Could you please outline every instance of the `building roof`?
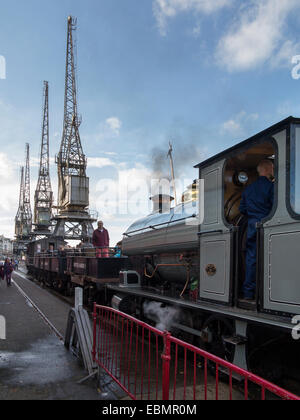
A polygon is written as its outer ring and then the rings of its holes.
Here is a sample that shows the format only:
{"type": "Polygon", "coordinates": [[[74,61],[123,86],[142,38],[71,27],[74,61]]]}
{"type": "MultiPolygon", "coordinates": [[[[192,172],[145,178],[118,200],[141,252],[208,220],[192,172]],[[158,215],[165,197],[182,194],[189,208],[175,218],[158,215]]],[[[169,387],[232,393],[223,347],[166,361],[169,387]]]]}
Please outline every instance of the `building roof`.
{"type": "Polygon", "coordinates": [[[4,237],[4,235],[0,235],[0,241],[4,241],[2,240],[13,242],[13,240],[9,238],[4,237]]]}

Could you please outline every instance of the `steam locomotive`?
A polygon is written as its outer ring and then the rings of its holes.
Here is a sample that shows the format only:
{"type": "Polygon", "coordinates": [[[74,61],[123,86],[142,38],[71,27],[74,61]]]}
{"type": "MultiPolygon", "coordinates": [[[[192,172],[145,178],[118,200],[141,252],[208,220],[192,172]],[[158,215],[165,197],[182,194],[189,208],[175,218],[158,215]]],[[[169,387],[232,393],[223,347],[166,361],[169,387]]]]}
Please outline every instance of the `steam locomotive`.
{"type": "Polygon", "coordinates": [[[180,313],[171,327],[174,333],[246,369],[254,371],[274,380],[288,371],[290,375],[299,377],[294,361],[299,351],[299,343],[295,334],[296,315],[300,314],[300,270],[298,261],[300,236],[300,119],[289,117],[245,141],[197,165],[200,180],[204,180],[203,194],[197,195],[196,182],[180,205],[171,208],[172,197],[160,195],[154,199],[154,209],[151,215],[137,221],[125,232],[122,247],[123,257],[119,259],[112,256],[105,261],[94,256],[67,256],[59,269],[59,262],[52,262],[55,273],[50,272],[47,257],[38,257],[33,249],[28,268],[35,276],[60,283],[63,290],[79,284],[89,292],[87,300],[101,302],[127,313],[155,323],[159,321],[155,312],[145,310],[152,301],[162,309],[176,308],[180,313]],[[273,159],[275,167],[275,199],[271,214],[258,225],[257,280],[256,300],[248,303],[242,299],[242,288],[245,277],[245,259],[247,228],[247,220],[238,212],[243,190],[258,178],[256,167],[262,159],[273,159]],[[197,223],[200,209],[204,210],[202,224],[197,223]]]}

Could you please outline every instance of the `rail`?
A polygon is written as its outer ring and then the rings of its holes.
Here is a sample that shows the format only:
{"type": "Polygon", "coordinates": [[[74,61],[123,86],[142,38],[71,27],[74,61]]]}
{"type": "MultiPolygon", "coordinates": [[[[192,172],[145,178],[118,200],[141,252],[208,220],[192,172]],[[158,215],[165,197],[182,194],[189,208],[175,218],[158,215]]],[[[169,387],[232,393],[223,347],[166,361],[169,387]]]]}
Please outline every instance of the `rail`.
{"type": "Polygon", "coordinates": [[[57,250],[51,251],[43,251],[36,254],[35,257],[30,257],[31,259],[36,258],[55,258],[60,257],[64,258],[69,257],[81,257],[96,258],[94,257],[103,258],[114,258],[121,257],[121,248],[115,247],[96,247],[98,248],[92,247],[86,247],[85,246],[75,249],[65,249],[61,251],[57,250]]]}
{"type": "Polygon", "coordinates": [[[95,304],[93,316],[93,359],[124,391],[133,400],[199,400],[278,399],[287,400],[300,400],[297,396],[259,377],[236,366],[209,353],[174,337],[169,332],[163,332],[137,319],[108,307],[99,306],[95,304]]]}

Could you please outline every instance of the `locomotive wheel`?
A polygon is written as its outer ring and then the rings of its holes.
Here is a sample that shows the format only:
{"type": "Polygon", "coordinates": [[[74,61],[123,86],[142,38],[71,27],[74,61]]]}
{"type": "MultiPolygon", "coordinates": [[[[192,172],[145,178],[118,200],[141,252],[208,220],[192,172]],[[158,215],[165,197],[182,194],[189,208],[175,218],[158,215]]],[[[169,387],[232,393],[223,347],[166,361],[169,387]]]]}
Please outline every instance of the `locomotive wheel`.
{"type": "Polygon", "coordinates": [[[232,336],[235,334],[235,329],[231,322],[221,317],[213,316],[208,318],[205,322],[203,326],[203,345],[205,349],[210,353],[222,359],[232,363],[234,359],[235,350],[235,346],[224,341],[224,338],[232,336]]]}
{"type": "MultiPolygon", "coordinates": [[[[171,332],[174,336],[182,341],[192,344],[194,343],[194,335],[188,332],[187,332],[175,327],[172,327],[171,332]]],[[[189,312],[183,312],[178,323],[189,328],[194,328],[193,315],[189,312]]]]}

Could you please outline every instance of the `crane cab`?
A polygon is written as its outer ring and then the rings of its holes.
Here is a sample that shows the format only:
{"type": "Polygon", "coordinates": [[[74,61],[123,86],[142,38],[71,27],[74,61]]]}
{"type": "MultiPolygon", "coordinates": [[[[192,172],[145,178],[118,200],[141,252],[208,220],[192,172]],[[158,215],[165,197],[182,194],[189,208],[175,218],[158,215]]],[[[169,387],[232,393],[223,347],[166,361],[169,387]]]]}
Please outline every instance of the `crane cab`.
{"type": "Polygon", "coordinates": [[[257,256],[256,301],[248,308],[266,312],[272,312],[288,314],[298,314],[300,310],[300,278],[299,255],[300,233],[300,119],[290,117],[236,146],[196,166],[199,170],[199,178],[204,180],[204,220],[200,227],[199,235],[200,241],[200,299],[231,306],[243,307],[242,290],[245,279],[245,260],[247,229],[247,219],[240,214],[239,207],[244,189],[258,178],[257,167],[262,159],[273,159],[275,170],[275,192],[273,210],[257,227],[257,256]]]}

